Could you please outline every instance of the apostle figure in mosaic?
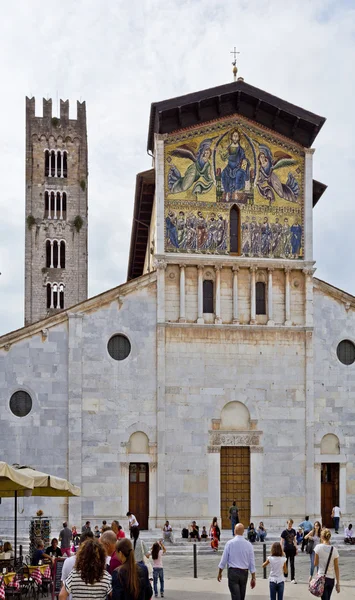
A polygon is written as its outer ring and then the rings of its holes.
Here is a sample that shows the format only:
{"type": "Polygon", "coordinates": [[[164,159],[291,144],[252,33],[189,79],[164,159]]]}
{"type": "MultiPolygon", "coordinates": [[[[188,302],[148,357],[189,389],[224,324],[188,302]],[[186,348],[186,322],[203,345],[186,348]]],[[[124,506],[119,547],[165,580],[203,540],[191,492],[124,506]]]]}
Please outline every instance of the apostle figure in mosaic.
{"type": "Polygon", "coordinates": [[[246,186],[246,182],[250,182],[250,163],[246,156],[244,148],[240,145],[240,133],[238,129],[233,129],[229,135],[229,144],[226,151],[221,150],[220,155],[223,160],[228,162],[221,175],[223,188],[227,201],[233,199],[233,193],[237,191],[244,190],[246,186]]]}
{"type": "Polygon", "coordinates": [[[177,219],[177,232],[178,242],[179,248],[185,248],[186,242],[186,238],[185,217],[185,213],[181,210],[177,219]]]}
{"type": "Polygon", "coordinates": [[[197,246],[196,220],[194,213],[189,213],[186,218],[186,243],[185,247],[188,252],[194,250],[196,250],[197,246]]]}
{"type": "Polygon", "coordinates": [[[282,228],[282,257],[286,258],[290,257],[292,253],[291,236],[291,230],[289,225],[288,218],[284,218],[284,224],[282,228]]]}
{"type": "Polygon", "coordinates": [[[272,255],[275,257],[279,257],[281,254],[282,250],[281,246],[283,245],[281,244],[282,238],[282,226],[280,222],[278,217],[276,217],[275,221],[276,222],[271,225],[272,236],[271,247],[272,255]]]}
{"type": "Polygon", "coordinates": [[[177,231],[177,221],[175,213],[173,211],[169,211],[169,212],[166,218],[166,233],[168,240],[173,247],[174,245],[174,249],[179,247],[177,231]]]}
{"type": "Polygon", "coordinates": [[[273,155],[269,147],[263,144],[259,144],[258,167],[258,174],[256,182],[256,186],[261,196],[269,200],[270,204],[275,201],[275,194],[282,198],[291,202],[298,202],[299,190],[299,185],[291,171],[288,175],[286,183],[282,183],[275,171],[283,167],[295,165],[296,161],[288,154],[278,151],[273,155]]]}
{"type": "Polygon", "coordinates": [[[202,250],[206,248],[207,237],[208,237],[206,220],[205,219],[201,211],[198,211],[197,216],[196,222],[197,242],[197,248],[198,250],[202,250]]]}
{"type": "Polygon", "coordinates": [[[224,253],[227,249],[227,238],[226,221],[221,213],[218,215],[217,228],[217,250],[220,251],[224,251],[224,253]]]}
{"type": "Polygon", "coordinates": [[[264,256],[268,256],[270,253],[271,249],[272,233],[270,225],[268,219],[269,218],[265,216],[263,222],[261,226],[261,254],[264,256]]]}
{"type": "Polygon", "coordinates": [[[192,186],[192,193],[196,195],[206,193],[212,188],[214,181],[212,176],[211,157],[211,144],[214,138],[202,140],[195,155],[195,149],[192,144],[184,144],[173,150],[170,155],[187,159],[193,162],[187,168],[183,176],[176,166],[172,165],[168,173],[168,188],[171,193],[176,193],[188,191],[192,186]]]}
{"type": "Polygon", "coordinates": [[[300,254],[302,239],[302,228],[300,224],[299,223],[298,218],[296,218],[294,223],[291,227],[291,239],[292,253],[294,258],[298,258],[300,254]]]}
{"type": "Polygon", "coordinates": [[[252,217],[252,221],[250,225],[251,239],[251,255],[256,256],[260,256],[261,252],[261,227],[258,222],[257,223],[256,217],[252,217]]]}
{"type": "Polygon", "coordinates": [[[215,213],[211,213],[210,217],[208,221],[208,236],[207,240],[206,245],[208,252],[215,252],[217,247],[217,221],[215,215],[215,213]]]}
{"type": "Polygon", "coordinates": [[[244,222],[243,221],[241,226],[242,240],[242,255],[248,255],[251,251],[251,232],[250,225],[251,227],[249,215],[248,217],[247,215],[244,222]]]}

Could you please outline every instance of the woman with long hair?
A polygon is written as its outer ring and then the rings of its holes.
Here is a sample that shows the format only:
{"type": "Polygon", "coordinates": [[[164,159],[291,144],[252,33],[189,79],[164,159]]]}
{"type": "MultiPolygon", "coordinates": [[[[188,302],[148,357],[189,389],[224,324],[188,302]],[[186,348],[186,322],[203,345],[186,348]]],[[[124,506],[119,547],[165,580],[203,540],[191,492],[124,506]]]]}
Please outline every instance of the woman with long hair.
{"type": "Polygon", "coordinates": [[[139,539],[139,528],[135,526],[131,527],[131,532],[133,543],[133,547],[135,559],[137,563],[145,564],[144,557],[149,558],[150,555],[149,550],[146,545],[143,541],[139,539]]]}
{"type": "Polygon", "coordinates": [[[111,577],[106,570],[106,557],[104,547],[95,539],[88,539],[81,544],[76,556],[75,566],[70,573],[61,590],[59,596],[59,600],[66,600],[71,593],[72,600],[78,600],[82,598],[96,600],[105,600],[107,595],[111,593],[112,589],[112,582],[111,577]]]}
{"type": "Polygon", "coordinates": [[[271,547],[271,554],[265,562],[263,563],[262,568],[266,568],[266,566],[270,564],[269,586],[270,596],[270,600],[283,600],[284,588],[284,575],[286,568],[286,558],[282,550],[280,542],[274,542],[271,547]]]}
{"type": "Polygon", "coordinates": [[[322,600],[330,600],[334,586],[335,578],[336,576],[336,590],[338,594],[340,590],[339,553],[337,549],[330,544],[331,532],[325,527],[321,532],[321,543],[314,548],[315,556],[314,564],[318,569],[318,576],[325,575],[325,586],[323,595],[321,596],[322,600]]]}
{"type": "Polygon", "coordinates": [[[160,582],[160,589],[161,597],[164,597],[164,575],[162,557],[166,552],[166,549],[161,539],[153,544],[151,551],[152,558],[153,562],[153,584],[155,597],[159,596],[158,595],[158,578],[160,582]]]}
{"type": "Polygon", "coordinates": [[[305,536],[305,540],[307,540],[307,545],[306,550],[310,557],[310,574],[309,581],[312,579],[314,571],[314,562],[315,556],[314,549],[320,542],[321,533],[322,527],[321,523],[319,521],[315,521],[314,524],[313,529],[305,536]]]}
{"type": "Polygon", "coordinates": [[[152,597],[153,593],[148,577],[148,571],[146,566],[142,564],[137,564],[135,559],[133,546],[130,540],[126,538],[118,541],[116,545],[116,551],[121,562],[121,566],[114,570],[112,577],[112,600],[146,600],[152,597]]]}
{"type": "Polygon", "coordinates": [[[218,525],[217,517],[214,517],[212,523],[210,527],[211,547],[215,552],[218,551],[218,547],[220,538],[220,529],[218,525]]]}

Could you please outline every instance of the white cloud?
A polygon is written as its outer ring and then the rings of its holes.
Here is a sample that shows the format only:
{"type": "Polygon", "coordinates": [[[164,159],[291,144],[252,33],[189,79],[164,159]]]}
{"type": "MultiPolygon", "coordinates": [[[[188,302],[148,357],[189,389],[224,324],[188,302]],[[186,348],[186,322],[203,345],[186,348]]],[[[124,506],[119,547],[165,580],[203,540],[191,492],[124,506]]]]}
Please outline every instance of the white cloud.
{"type": "Polygon", "coordinates": [[[18,0],[2,8],[0,38],[2,94],[0,98],[1,180],[0,210],[0,334],[23,325],[24,204],[25,189],[24,174],[25,134],[24,95],[35,95],[39,112],[42,96],[52,96],[55,113],[57,96],[70,99],[73,111],[77,99],[85,99],[87,104],[89,147],[89,294],[93,295],[124,281],[126,275],[136,173],[151,167],[146,147],[150,103],[228,82],[232,80],[230,51],[236,44],[239,51],[239,73],[249,83],[328,118],[315,143],[314,176],[330,186],[314,211],[314,235],[317,275],[355,294],[355,276],[349,267],[353,251],[353,181],[354,163],[352,138],[354,127],[353,105],[354,85],[351,69],[355,59],[355,12],[353,3],[318,0],[287,3],[281,0],[224,0],[187,0],[75,1],[63,0],[54,5],[42,0],[30,2],[18,0]]]}

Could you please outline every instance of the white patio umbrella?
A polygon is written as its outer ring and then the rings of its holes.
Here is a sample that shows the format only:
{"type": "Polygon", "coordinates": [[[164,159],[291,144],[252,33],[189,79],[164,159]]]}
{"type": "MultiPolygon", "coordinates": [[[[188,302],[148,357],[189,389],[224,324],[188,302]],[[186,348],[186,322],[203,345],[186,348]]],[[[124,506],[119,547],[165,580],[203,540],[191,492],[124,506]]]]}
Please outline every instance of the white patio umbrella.
{"type": "Polygon", "coordinates": [[[18,495],[23,495],[30,496],[34,487],[34,479],[32,476],[12,467],[3,461],[0,461],[0,497],[15,497],[15,520],[14,527],[15,549],[15,560],[17,557],[17,501],[18,495]]]}
{"type": "Polygon", "coordinates": [[[51,497],[67,497],[80,496],[81,491],[79,487],[73,485],[65,479],[38,471],[28,466],[13,465],[13,470],[18,474],[33,482],[33,488],[31,494],[23,488],[17,490],[16,494],[0,490],[0,497],[11,497],[15,495],[15,559],[17,555],[16,551],[17,545],[17,497],[30,495],[34,496],[51,497]]]}

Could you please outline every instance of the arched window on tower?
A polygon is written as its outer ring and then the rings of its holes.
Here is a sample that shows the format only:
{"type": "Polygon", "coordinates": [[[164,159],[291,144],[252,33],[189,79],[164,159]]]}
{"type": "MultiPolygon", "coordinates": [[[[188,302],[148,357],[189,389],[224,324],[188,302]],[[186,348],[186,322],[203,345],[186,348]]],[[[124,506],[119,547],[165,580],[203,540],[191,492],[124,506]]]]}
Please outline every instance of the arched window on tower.
{"type": "Polygon", "coordinates": [[[53,149],[50,153],[50,163],[49,165],[50,177],[54,177],[55,176],[56,166],[56,153],[53,149]]]}
{"type": "Polygon", "coordinates": [[[51,242],[52,241],[48,240],[46,242],[46,266],[47,268],[51,268],[51,242]]]}
{"type": "Polygon", "coordinates": [[[58,260],[59,254],[58,243],[55,239],[52,243],[53,245],[53,268],[57,268],[58,266],[58,260]]]}
{"type": "Polygon", "coordinates": [[[240,237],[239,233],[240,229],[240,219],[239,208],[234,205],[230,211],[230,252],[235,254],[239,254],[240,250],[240,237]]]}
{"type": "Polygon", "coordinates": [[[46,301],[47,309],[49,309],[51,308],[51,293],[52,287],[50,283],[47,283],[46,290],[46,295],[47,303],[46,301]]]}
{"type": "Polygon", "coordinates": [[[66,192],[63,192],[62,195],[62,217],[65,221],[66,220],[67,202],[67,196],[66,192]]]}
{"type": "Polygon", "coordinates": [[[49,150],[45,150],[45,175],[46,177],[50,176],[49,173],[49,150]]]}
{"type": "Polygon", "coordinates": [[[55,283],[47,283],[46,290],[46,295],[47,309],[64,309],[64,284],[62,283],[59,284],[55,283]]]}
{"type": "Polygon", "coordinates": [[[266,286],[264,282],[257,282],[256,285],[256,314],[259,315],[265,315],[266,313],[266,286]]]}
{"type": "Polygon", "coordinates": [[[59,308],[64,309],[64,286],[65,285],[61,284],[59,286],[59,308]]]}
{"type": "Polygon", "coordinates": [[[214,288],[213,281],[209,280],[204,280],[203,283],[203,313],[214,313],[214,288]]]}
{"type": "Polygon", "coordinates": [[[57,157],[56,155],[57,165],[57,177],[61,177],[62,169],[62,153],[61,151],[57,151],[57,157]]]}
{"type": "Polygon", "coordinates": [[[49,218],[49,206],[50,208],[49,201],[49,195],[48,191],[45,191],[45,209],[44,216],[45,218],[49,218]]]}
{"type": "Polygon", "coordinates": [[[63,164],[63,177],[66,178],[67,178],[68,174],[67,161],[67,153],[64,149],[62,158],[63,164]]]}
{"type": "Polygon", "coordinates": [[[63,269],[65,268],[65,260],[66,246],[64,241],[63,239],[60,243],[60,262],[59,267],[63,269]]]}

